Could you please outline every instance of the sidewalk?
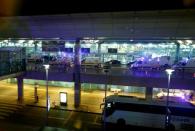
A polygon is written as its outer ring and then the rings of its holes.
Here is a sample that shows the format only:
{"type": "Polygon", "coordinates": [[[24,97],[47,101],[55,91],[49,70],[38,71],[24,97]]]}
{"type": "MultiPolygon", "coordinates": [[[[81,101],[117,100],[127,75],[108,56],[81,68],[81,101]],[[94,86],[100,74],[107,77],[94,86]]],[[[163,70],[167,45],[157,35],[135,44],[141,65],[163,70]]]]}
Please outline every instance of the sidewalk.
{"type": "MultiPolygon", "coordinates": [[[[63,110],[78,111],[93,113],[101,113],[102,110],[100,108],[98,104],[98,106],[90,105],[81,104],[79,107],[75,108],[74,105],[75,104],[69,103],[68,102],[67,106],[61,106],[59,101],[56,101],[56,106],[53,105],[53,101],[50,102],[50,107],[53,109],[63,110]]],[[[31,106],[35,106],[45,108],[46,106],[46,100],[44,99],[39,100],[36,104],[34,99],[24,99],[24,101],[23,102],[19,102],[17,99],[17,98],[4,100],[2,96],[2,99],[0,96],[0,103],[14,104],[17,105],[26,106],[24,105],[31,106]]]]}
{"type": "MultiPolygon", "coordinates": [[[[78,107],[76,108],[75,109],[74,104],[72,104],[68,103],[67,106],[60,106],[60,105],[57,101],[57,104],[54,108],[54,104],[53,106],[52,102],[50,102],[51,109],[62,110],[76,111],[85,112],[99,114],[103,113],[102,112],[102,108],[101,110],[99,106],[87,105],[82,104],[78,107]]],[[[17,105],[26,106],[24,105],[31,106],[45,108],[46,108],[45,100],[39,100],[38,104],[37,102],[36,104],[34,99],[33,99],[26,101],[21,102],[23,103],[18,102],[17,99],[10,99],[5,101],[1,99],[0,98],[0,103],[4,103],[17,105]]]]}
{"type": "MultiPolygon", "coordinates": [[[[81,104],[79,107],[75,108],[73,104],[67,104],[67,106],[60,106],[59,104],[54,107],[51,103],[51,107],[50,107],[51,109],[62,110],[75,111],[82,112],[86,112],[91,113],[100,114],[102,113],[100,108],[99,108],[96,106],[89,106],[81,104]]],[[[32,102],[25,105],[30,106],[34,106],[34,107],[38,106],[36,107],[46,108],[45,102],[40,102],[36,103],[32,102]]]]}
{"type": "Polygon", "coordinates": [[[0,121],[0,131],[68,131],[67,129],[52,127],[38,127],[29,125],[19,124],[8,122],[0,121]]]}

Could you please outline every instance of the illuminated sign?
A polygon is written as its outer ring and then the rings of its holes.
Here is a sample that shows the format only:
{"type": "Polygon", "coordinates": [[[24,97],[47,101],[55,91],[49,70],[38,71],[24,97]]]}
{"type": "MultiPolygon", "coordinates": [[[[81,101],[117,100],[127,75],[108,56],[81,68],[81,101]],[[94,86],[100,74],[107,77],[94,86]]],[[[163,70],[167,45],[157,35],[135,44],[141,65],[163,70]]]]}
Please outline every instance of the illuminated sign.
{"type": "Polygon", "coordinates": [[[61,42],[57,41],[43,41],[42,44],[42,51],[55,52],[62,50],[64,47],[65,43],[60,41],[61,42]]]}
{"type": "Polygon", "coordinates": [[[60,104],[63,105],[67,105],[67,93],[65,92],[60,92],[60,104]]]}

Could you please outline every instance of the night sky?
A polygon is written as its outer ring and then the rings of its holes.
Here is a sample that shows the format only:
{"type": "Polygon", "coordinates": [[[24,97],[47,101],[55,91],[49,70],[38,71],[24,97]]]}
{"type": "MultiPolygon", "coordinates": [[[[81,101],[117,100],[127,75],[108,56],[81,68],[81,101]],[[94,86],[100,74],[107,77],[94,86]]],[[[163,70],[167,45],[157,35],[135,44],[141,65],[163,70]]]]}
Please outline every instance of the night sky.
{"type": "Polygon", "coordinates": [[[39,15],[60,14],[78,13],[97,12],[103,12],[124,11],[130,11],[149,10],[160,10],[173,9],[177,9],[194,8],[195,6],[195,0],[111,0],[103,0],[105,1],[97,0],[89,0],[88,2],[83,0],[0,0],[0,16],[8,16],[23,15],[21,16],[30,15],[39,15]]]}

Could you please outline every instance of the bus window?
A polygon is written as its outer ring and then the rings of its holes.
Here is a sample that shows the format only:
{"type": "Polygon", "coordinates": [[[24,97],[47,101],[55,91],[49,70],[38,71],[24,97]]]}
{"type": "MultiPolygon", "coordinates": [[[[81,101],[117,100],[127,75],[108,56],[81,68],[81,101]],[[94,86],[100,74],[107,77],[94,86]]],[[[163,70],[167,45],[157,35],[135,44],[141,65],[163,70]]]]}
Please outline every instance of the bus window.
{"type": "Polygon", "coordinates": [[[106,117],[112,115],[112,114],[115,110],[115,106],[114,103],[108,103],[110,102],[106,103],[105,113],[106,117]]]}
{"type": "Polygon", "coordinates": [[[111,103],[107,103],[107,108],[111,108],[111,103]]]}

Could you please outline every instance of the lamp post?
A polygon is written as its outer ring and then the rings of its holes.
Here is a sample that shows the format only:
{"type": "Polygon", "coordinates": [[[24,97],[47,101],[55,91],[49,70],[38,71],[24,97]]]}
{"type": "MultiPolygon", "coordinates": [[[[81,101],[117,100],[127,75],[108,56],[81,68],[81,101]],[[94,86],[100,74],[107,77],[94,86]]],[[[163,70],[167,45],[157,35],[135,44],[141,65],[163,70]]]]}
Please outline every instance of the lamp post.
{"type": "Polygon", "coordinates": [[[110,69],[110,65],[105,65],[104,67],[104,71],[106,74],[106,78],[105,91],[105,97],[104,98],[106,103],[107,92],[107,88],[108,80],[108,74],[110,69]]]}
{"type": "Polygon", "coordinates": [[[107,65],[105,66],[104,67],[104,71],[106,74],[106,79],[105,90],[104,103],[105,103],[104,107],[105,105],[104,110],[104,117],[103,115],[104,119],[104,131],[106,131],[106,112],[107,108],[106,110],[107,106],[106,100],[107,94],[107,89],[108,79],[108,75],[110,67],[111,66],[107,65]]]}
{"type": "Polygon", "coordinates": [[[165,123],[165,128],[168,128],[170,125],[170,123],[169,112],[170,114],[169,109],[169,94],[170,84],[170,80],[172,73],[173,72],[175,71],[171,69],[167,69],[165,70],[168,76],[168,82],[167,91],[166,104],[166,110],[165,123]]]}
{"type": "Polygon", "coordinates": [[[38,101],[38,98],[37,89],[39,86],[37,82],[35,84],[34,91],[35,103],[39,102],[38,101]]]}
{"type": "Polygon", "coordinates": [[[107,68],[105,71],[106,75],[106,79],[105,90],[105,94],[104,99],[106,103],[107,92],[107,88],[108,80],[108,74],[109,70],[107,68]]]}
{"type": "Polygon", "coordinates": [[[46,72],[46,126],[48,123],[48,112],[49,110],[48,103],[49,105],[48,100],[48,75],[49,65],[44,65],[46,72]]]}

